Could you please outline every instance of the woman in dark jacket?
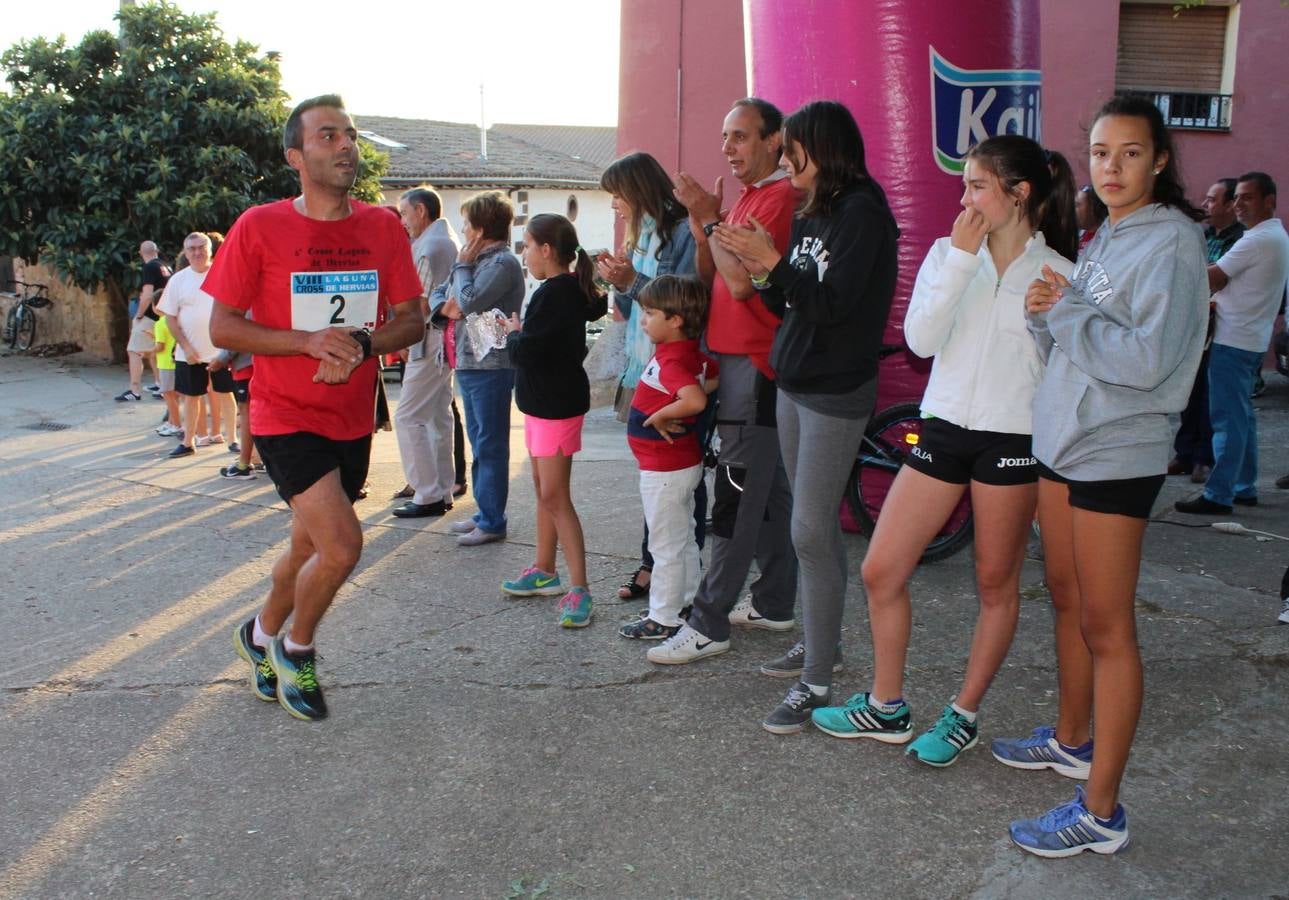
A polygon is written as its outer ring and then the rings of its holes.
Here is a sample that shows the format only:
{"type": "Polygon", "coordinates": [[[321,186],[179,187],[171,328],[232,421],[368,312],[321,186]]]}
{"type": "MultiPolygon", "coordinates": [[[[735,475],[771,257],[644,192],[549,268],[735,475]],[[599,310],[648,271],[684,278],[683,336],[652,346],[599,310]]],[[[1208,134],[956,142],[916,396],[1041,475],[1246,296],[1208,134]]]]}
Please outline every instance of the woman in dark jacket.
{"type": "Polygon", "coordinates": [[[777,415],[781,451],[793,493],[791,534],[800,565],[800,589],[805,637],[805,663],[802,678],[762,723],[769,732],[784,734],[800,731],[810,719],[812,709],[828,706],[846,584],[846,560],[837,514],[846,481],[876,399],[877,354],[895,286],[897,228],[881,188],[866,171],[862,136],[850,112],[838,102],[820,101],[805,105],[783,121],[783,157],[794,186],[805,195],[793,224],[788,254],[781,257],[765,229],[753,218],[751,227],[719,225],[715,231],[722,246],[740,258],[767,306],[784,316],[770,354],[779,385],[777,415]]]}

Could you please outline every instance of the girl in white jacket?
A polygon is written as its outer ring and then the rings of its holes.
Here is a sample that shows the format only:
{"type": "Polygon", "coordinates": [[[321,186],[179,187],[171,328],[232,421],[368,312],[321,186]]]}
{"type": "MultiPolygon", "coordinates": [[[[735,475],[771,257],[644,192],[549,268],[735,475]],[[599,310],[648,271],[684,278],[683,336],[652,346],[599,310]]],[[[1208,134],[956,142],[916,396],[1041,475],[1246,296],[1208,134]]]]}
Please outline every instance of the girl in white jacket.
{"type": "Polygon", "coordinates": [[[938,721],[908,748],[909,755],[933,766],[948,766],[977,741],[976,713],[991,680],[1008,652],[1018,618],[1020,569],[1036,501],[1037,467],[1031,451],[1031,402],[1044,368],[1025,323],[1025,293],[1045,267],[1069,274],[1075,252],[1074,183],[1068,162],[1026,137],[1007,135],[986,139],[970,152],[965,163],[962,208],[949,237],[936,240],[920,269],[904,324],[906,343],[918,356],[936,357],[922,403],[923,429],[886,499],[861,570],[868,598],[873,642],[874,678],[871,691],[854,695],[842,706],[814,711],[814,724],[834,736],[905,744],[912,738],[911,712],[902,698],[904,669],[912,619],[908,582],[921,556],[969,488],[973,508],[980,611],[963,684],[938,721]]]}

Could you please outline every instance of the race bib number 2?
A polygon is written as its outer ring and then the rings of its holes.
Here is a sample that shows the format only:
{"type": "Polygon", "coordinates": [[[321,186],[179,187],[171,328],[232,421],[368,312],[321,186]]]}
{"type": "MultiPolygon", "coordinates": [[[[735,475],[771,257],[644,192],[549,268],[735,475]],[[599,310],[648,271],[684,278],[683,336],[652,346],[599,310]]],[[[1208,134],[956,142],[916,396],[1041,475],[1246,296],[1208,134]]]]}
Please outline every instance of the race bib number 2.
{"type": "Polygon", "coordinates": [[[296,330],[315,331],[331,327],[361,328],[370,330],[375,328],[378,308],[379,279],[377,270],[358,271],[291,273],[291,294],[292,328],[296,330]]]}

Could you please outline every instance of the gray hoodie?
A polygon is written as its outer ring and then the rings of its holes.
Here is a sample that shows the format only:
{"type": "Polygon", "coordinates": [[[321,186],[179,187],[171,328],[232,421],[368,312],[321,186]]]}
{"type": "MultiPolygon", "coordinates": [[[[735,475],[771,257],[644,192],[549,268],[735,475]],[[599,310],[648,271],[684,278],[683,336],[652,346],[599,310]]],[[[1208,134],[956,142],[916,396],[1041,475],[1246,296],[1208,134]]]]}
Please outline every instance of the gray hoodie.
{"type": "Polygon", "coordinates": [[[1046,315],[1030,316],[1029,326],[1047,366],[1033,404],[1033,450],[1039,461],[1063,477],[1081,481],[1117,480],[1165,473],[1173,438],[1167,415],[1185,408],[1202,353],[1208,306],[1205,241],[1200,226],[1175,209],[1152,203],[1115,224],[1105,223],[1081,255],[1071,278],[1072,285],[1046,315]]]}

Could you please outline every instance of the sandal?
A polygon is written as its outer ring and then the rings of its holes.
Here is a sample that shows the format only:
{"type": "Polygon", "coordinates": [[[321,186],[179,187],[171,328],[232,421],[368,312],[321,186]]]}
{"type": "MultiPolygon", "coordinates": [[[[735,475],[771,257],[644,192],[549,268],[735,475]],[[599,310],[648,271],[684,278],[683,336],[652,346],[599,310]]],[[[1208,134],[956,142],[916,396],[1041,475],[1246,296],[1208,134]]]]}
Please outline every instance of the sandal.
{"type": "Polygon", "coordinates": [[[408,499],[413,497],[416,491],[408,484],[392,495],[391,500],[395,500],[408,499]]]}
{"type": "Polygon", "coordinates": [[[646,640],[666,640],[675,635],[679,630],[679,626],[665,626],[647,617],[638,621],[621,626],[619,630],[620,636],[631,639],[646,640]]]}
{"type": "Polygon", "coordinates": [[[651,569],[642,566],[636,569],[629,579],[619,586],[617,593],[619,598],[624,601],[636,600],[647,595],[650,589],[648,584],[640,584],[640,573],[651,573],[651,569]]]}

